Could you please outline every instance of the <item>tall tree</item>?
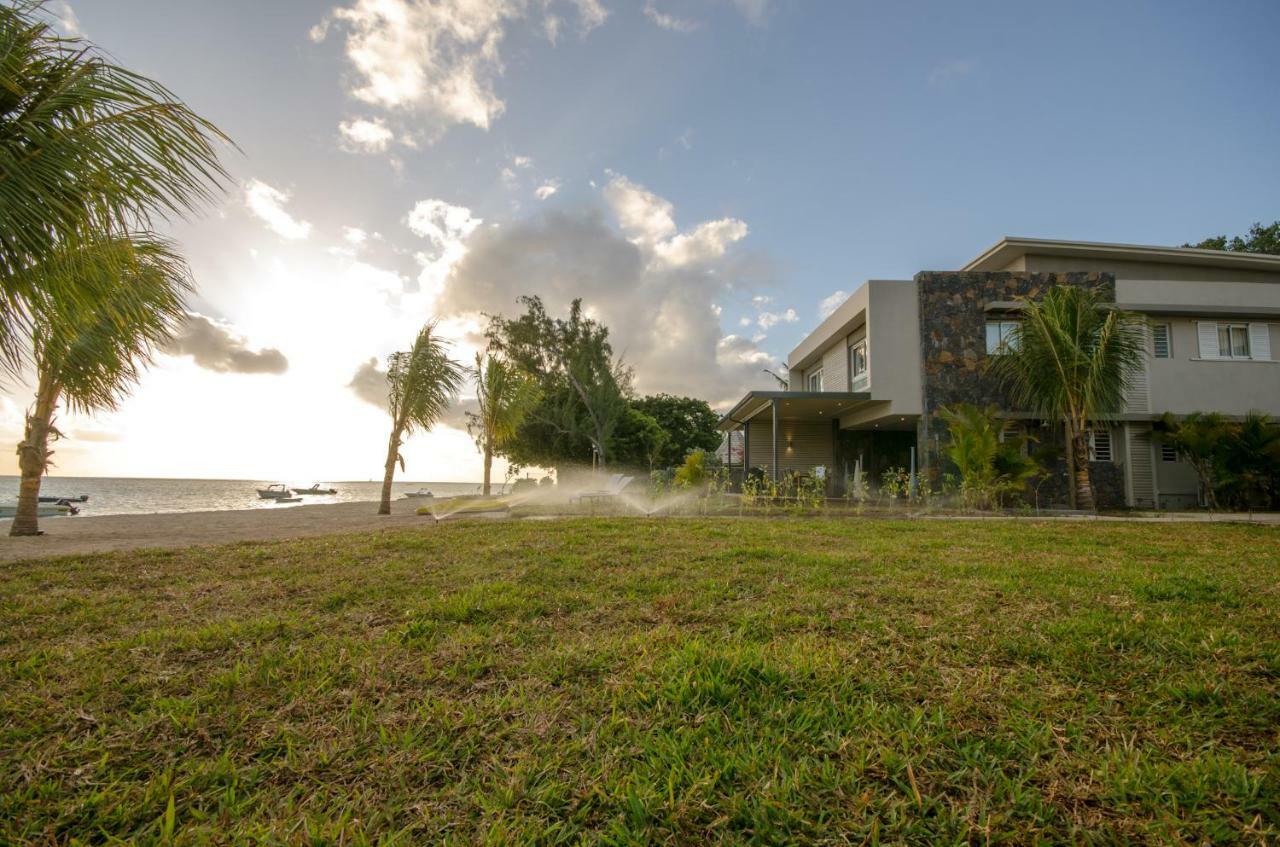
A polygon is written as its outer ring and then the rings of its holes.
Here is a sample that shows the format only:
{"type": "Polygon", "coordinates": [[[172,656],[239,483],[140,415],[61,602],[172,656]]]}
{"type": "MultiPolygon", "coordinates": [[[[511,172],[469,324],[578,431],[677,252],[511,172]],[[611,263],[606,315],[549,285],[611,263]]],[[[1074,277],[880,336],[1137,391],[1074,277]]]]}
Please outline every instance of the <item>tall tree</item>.
{"type": "Polygon", "coordinates": [[[60,437],[54,421],[60,403],[79,413],[113,409],[138,378],[156,348],[170,338],[177,323],[184,318],[183,297],[191,289],[187,267],[166,241],[147,235],[105,239],[64,249],[19,272],[22,282],[30,287],[33,330],[30,336],[37,383],[34,403],[26,417],[24,436],[17,449],[21,476],[17,511],[9,532],[14,536],[38,534],[38,508],[41,479],[50,466],[49,442],[60,437]],[[73,287],[82,295],[69,299],[62,295],[73,287]]]}
{"type": "Polygon", "coordinates": [[[387,377],[388,391],[388,409],[392,422],[384,470],[384,477],[378,514],[389,515],[391,510],[391,489],[397,463],[403,471],[405,464],[400,449],[406,439],[419,429],[429,429],[442,417],[456,397],[465,377],[465,367],[447,356],[447,343],[436,332],[435,323],[428,323],[419,332],[410,351],[393,353],[388,359],[387,377]]]}
{"type": "Polygon", "coordinates": [[[1121,411],[1127,382],[1143,367],[1145,352],[1143,318],[1108,306],[1097,291],[1074,286],[1054,286],[1038,301],[1023,302],[1022,317],[1006,350],[990,361],[1015,403],[1047,420],[1060,420],[1064,425],[1069,450],[1074,507],[1093,511],[1095,504],[1089,473],[1088,426],[1102,416],[1121,411]]]}
{"type": "Polygon", "coordinates": [[[722,438],[717,429],[719,417],[705,400],[662,394],[643,397],[632,402],[633,407],[654,419],[666,434],[666,438],[655,458],[655,464],[664,467],[673,467],[681,464],[690,453],[697,451],[713,452],[720,446],[722,438]]]}
{"type": "Polygon", "coordinates": [[[593,455],[604,465],[611,459],[612,435],[626,412],[632,374],[620,359],[615,359],[606,327],[584,315],[580,299],[571,303],[568,318],[551,318],[538,296],[520,298],[526,312],[516,318],[492,317],[487,334],[491,347],[537,379],[542,396],[508,445],[508,455],[518,464],[548,467],[591,462],[593,455]]]}
{"type": "Polygon", "coordinates": [[[491,491],[491,470],[493,457],[503,452],[529,413],[539,401],[540,393],[537,382],[528,374],[502,357],[490,351],[486,354],[477,353],[472,375],[476,381],[478,412],[468,414],[468,429],[483,457],[483,495],[488,496],[491,491]]]}
{"type": "Polygon", "coordinates": [[[631,466],[646,467],[651,473],[659,464],[662,452],[668,442],[668,435],[656,419],[638,409],[635,405],[631,405],[619,422],[613,437],[613,454],[615,461],[631,466]]]}
{"type": "MultiPolygon", "coordinates": [[[[151,229],[153,215],[180,215],[193,210],[218,193],[228,177],[218,159],[218,147],[228,139],[159,83],[117,66],[86,40],[58,36],[45,20],[37,2],[0,5],[0,283],[0,369],[17,376],[30,350],[34,294],[27,285],[42,276],[29,271],[59,251],[65,258],[77,242],[94,243],[106,236],[151,229]]],[[[68,292],[83,307],[94,302],[95,293],[70,285],[68,292]]]]}
{"type": "Polygon", "coordinates": [[[1225,235],[1207,238],[1195,244],[1182,244],[1183,247],[1263,254],[1280,255],[1280,220],[1264,227],[1261,223],[1253,223],[1246,237],[1236,236],[1230,239],[1225,235]]]}

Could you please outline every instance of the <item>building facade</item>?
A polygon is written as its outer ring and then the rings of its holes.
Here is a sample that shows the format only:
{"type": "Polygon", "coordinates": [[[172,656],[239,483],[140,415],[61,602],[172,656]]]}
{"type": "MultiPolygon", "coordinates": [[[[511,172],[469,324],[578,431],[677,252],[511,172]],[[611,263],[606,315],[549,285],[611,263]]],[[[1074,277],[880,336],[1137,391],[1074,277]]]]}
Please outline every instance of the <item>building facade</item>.
{"type": "MultiPolygon", "coordinates": [[[[1255,409],[1280,417],[1280,328],[1280,257],[1194,249],[1005,238],[958,271],[923,271],[910,280],[868,280],[790,353],[788,391],[750,392],[721,420],[721,429],[739,440],[743,464],[777,476],[790,472],[824,474],[836,489],[858,461],[872,483],[889,469],[915,466],[926,476],[936,476],[946,428],[937,421],[938,409],[958,401],[999,407],[1009,431],[1022,430],[1042,440],[1053,440],[1058,429],[1012,407],[984,367],[1018,318],[1019,304],[1058,284],[1098,288],[1106,300],[1148,318],[1146,367],[1128,385],[1125,408],[1093,424],[1091,472],[1101,505],[1172,509],[1196,505],[1200,495],[1194,470],[1152,438],[1153,425],[1166,411],[1178,417],[1194,411],[1213,411],[1237,418],[1255,409]]],[[[1060,505],[1067,497],[1065,479],[1044,488],[1042,505],[1060,505]]]]}

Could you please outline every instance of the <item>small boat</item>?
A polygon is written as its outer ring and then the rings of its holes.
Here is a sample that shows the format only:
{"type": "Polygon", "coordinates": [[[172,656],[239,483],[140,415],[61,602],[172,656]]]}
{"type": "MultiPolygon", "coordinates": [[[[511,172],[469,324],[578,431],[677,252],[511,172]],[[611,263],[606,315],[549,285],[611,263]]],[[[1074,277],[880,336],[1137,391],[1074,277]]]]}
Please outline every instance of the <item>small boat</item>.
{"type": "Polygon", "coordinates": [[[294,496],[295,497],[287,497],[271,498],[277,503],[292,503],[301,502],[303,498],[294,496]]]}
{"type": "MultiPolygon", "coordinates": [[[[37,504],[37,517],[48,517],[70,515],[75,515],[79,513],[79,509],[68,502],[61,502],[54,504],[37,504]]],[[[13,518],[17,514],[17,503],[2,503],[0,507],[0,518],[13,518]]]]}
{"type": "Polygon", "coordinates": [[[89,501],[89,495],[85,494],[81,494],[77,496],[45,496],[43,495],[39,497],[39,502],[44,503],[83,503],[89,501]]]}
{"type": "Polygon", "coordinates": [[[333,495],[338,493],[334,488],[322,489],[319,484],[315,484],[309,488],[294,488],[293,493],[297,495],[333,495]]]}
{"type": "Polygon", "coordinates": [[[401,495],[405,498],[434,498],[433,493],[429,490],[420,487],[417,491],[411,492],[406,492],[401,495]]]}
{"type": "Polygon", "coordinates": [[[265,499],[278,500],[290,497],[291,491],[283,484],[278,483],[269,485],[266,489],[257,489],[257,493],[261,499],[265,499]]]}

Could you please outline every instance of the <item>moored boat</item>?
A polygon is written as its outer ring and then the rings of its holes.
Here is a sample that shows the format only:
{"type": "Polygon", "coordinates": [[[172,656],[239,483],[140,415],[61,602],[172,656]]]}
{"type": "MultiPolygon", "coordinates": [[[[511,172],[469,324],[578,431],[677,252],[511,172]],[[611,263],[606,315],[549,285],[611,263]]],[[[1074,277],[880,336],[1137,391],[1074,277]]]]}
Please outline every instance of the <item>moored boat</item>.
{"type": "Polygon", "coordinates": [[[332,488],[321,488],[318,483],[308,488],[294,488],[293,493],[297,495],[332,495],[337,494],[337,490],[332,488]]]}
{"type": "Polygon", "coordinates": [[[420,487],[417,491],[409,492],[404,492],[402,496],[405,498],[434,498],[434,494],[429,490],[420,487]]]}
{"type": "MultiPolygon", "coordinates": [[[[75,515],[79,513],[79,509],[67,502],[63,501],[55,504],[43,503],[37,504],[37,517],[45,517],[75,515]]],[[[12,518],[17,515],[17,503],[0,503],[0,518],[12,518]]]]}
{"type": "Polygon", "coordinates": [[[83,503],[88,501],[89,495],[85,494],[81,494],[76,496],[47,496],[43,495],[39,497],[39,502],[44,503],[83,503]]]}
{"type": "Polygon", "coordinates": [[[262,499],[278,500],[290,497],[291,493],[289,489],[283,483],[270,484],[266,489],[257,489],[258,496],[262,499]]]}

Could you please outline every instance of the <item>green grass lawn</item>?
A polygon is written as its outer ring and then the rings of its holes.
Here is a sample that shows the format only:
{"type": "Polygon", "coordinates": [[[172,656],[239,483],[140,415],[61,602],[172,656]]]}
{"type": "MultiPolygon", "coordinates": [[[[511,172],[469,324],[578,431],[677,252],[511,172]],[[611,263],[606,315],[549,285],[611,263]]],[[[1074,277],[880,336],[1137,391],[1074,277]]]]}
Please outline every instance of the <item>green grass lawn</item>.
{"type": "Polygon", "coordinates": [[[517,843],[1008,843],[1276,843],[1280,815],[1280,534],[1258,526],[774,519],[580,519],[537,522],[457,522],[411,531],[179,551],[102,555],[0,565],[0,843],[346,844],[517,843]]]}

